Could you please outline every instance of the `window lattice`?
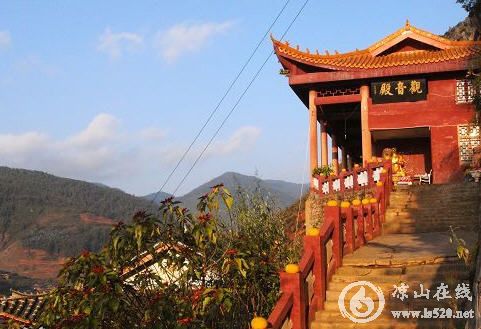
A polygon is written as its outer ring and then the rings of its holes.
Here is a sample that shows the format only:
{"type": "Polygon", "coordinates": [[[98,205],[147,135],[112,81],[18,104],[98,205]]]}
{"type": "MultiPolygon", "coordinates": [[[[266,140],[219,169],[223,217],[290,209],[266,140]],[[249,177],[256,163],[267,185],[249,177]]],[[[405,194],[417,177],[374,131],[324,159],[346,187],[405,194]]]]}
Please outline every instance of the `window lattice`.
{"type": "Polygon", "coordinates": [[[481,145],[480,140],[481,142],[480,135],[480,130],[479,126],[475,125],[463,125],[458,127],[458,133],[459,153],[460,161],[463,163],[470,163],[472,159],[473,153],[473,149],[481,145]]]}
{"type": "Polygon", "coordinates": [[[472,81],[470,80],[464,79],[466,80],[457,80],[456,83],[456,103],[459,104],[472,103],[474,99],[475,94],[475,90],[472,81]]]}

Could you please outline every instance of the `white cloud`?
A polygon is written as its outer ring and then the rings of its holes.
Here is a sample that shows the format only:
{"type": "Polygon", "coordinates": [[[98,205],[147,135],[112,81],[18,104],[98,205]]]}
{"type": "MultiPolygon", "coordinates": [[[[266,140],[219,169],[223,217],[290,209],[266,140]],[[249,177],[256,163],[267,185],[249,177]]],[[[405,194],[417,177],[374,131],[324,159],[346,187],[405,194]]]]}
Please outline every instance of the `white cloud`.
{"type": "Polygon", "coordinates": [[[217,155],[227,155],[232,154],[239,151],[243,151],[247,150],[253,146],[256,142],[261,134],[261,130],[259,128],[252,126],[244,126],[239,128],[230,136],[228,140],[224,141],[220,141],[213,143],[206,153],[206,155],[210,156],[217,155]]]}
{"type": "Polygon", "coordinates": [[[154,47],[158,49],[162,57],[168,62],[172,62],[185,53],[198,51],[209,39],[216,35],[227,32],[234,24],[232,21],[227,21],[220,23],[211,22],[196,24],[186,24],[186,23],[174,25],[166,31],[158,32],[154,39],[154,47]]]}
{"type": "Polygon", "coordinates": [[[11,43],[11,37],[9,32],[7,31],[0,31],[0,49],[4,49],[9,47],[11,43]]]}
{"type": "Polygon", "coordinates": [[[94,147],[97,145],[110,141],[114,139],[117,133],[119,123],[118,119],[111,115],[103,113],[101,113],[94,118],[89,124],[86,129],[68,139],[66,143],[73,146],[88,147],[94,147]]]}
{"type": "Polygon", "coordinates": [[[158,141],[163,140],[167,133],[166,130],[153,127],[149,127],[140,131],[140,136],[142,139],[154,141],[158,141]]]}
{"type": "MultiPolygon", "coordinates": [[[[111,114],[101,113],[93,118],[84,129],[64,138],[54,138],[47,134],[35,131],[16,134],[0,134],[0,165],[45,171],[56,175],[97,182],[101,182],[115,186],[119,186],[131,191],[132,186],[140,183],[136,183],[136,179],[144,179],[147,185],[156,185],[153,181],[166,172],[176,163],[185,150],[186,144],[165,142],[166,131],[155,127],[150,127],[137,131],[130,132],[123,129],[120,120],[111,114]]],[[[239,128],[225,140],[213,143],[207,152],[205,159],[216,157],[231,157],[241,152],[245,152],[254,145],[260,134],[260,129],[252,126],[245,126],[239,128]]],[[[204,145],[200,145],[188,155],[188,160],[192,161],[200,152],[204,145]]]]}
{"type": "Polygon", "coordinates": [[[130,32],[125,32],[113,33],[110,28],[106,28],[103,33],[99,36],[98,41],[97,50],[105,53],[109,55],[113,59],[121,57],[124,51],[128,51],[131,52],[139,49],[143,44],[144,39],[142,35],[130,32]]]}

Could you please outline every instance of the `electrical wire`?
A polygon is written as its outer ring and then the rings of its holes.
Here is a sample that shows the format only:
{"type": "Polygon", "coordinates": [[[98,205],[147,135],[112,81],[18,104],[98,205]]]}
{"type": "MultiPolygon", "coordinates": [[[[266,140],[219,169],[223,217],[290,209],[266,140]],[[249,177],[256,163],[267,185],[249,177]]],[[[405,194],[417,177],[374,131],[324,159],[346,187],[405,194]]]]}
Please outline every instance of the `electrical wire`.
{"type": "Polygon", "coordinates": [[[192,148],[206,127],[220,107],[223,102],[234,86],[260,47],[262,43],[266,37],[280,17],[291,0],[287,0],[281,9],[278,13],[274,20],[270,25],[257,44],[249,57],[228,87],[219,101],[213,110],[210,114],[207,119],[190,144],[167,177],[161,187],[156,193],[152,199],[151,204],[155,201],[159,194],[164,188],[170,180],[178,168],[192,148]]]}
{"type": "MultiPolygon", "coordinates": [[[[275,51],[272,50],[259,68],[250,81],[236,102],[213,135],[212,136],[202,151],[196,159],[185,175],[179,183],[173,193],[175,195],[178,190],[190,174],[214,139],[235,110],[245,95],[259,75],[266,64],[275,51]]],[[[309,1],[310,0],[305,0],[305,1],[282,35],[280,39],[281,42],[285,36],[304,9],[309,1]]]]}

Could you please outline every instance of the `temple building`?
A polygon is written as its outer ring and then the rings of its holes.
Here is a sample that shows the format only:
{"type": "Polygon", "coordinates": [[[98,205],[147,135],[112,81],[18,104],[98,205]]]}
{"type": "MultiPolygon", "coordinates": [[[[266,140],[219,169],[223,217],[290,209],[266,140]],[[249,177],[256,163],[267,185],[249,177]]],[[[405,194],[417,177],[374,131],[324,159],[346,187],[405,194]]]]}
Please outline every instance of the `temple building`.
{"type": "Polygon", "coordinates": [[[328,165],[328,153],[332,153],[332,165],[335,171],[352,166],[352,163],[366,164],[374,158],[381,158],[385,148],[395,148],[405,158],[405,169],[408,175],[432,173],[434,183],[445,183],[462,179],[465,165],[470,163],[474,147],[480,144],[479,127],[471,124],[475,115],[473,102],[474,92],[472,76],[480,66],[478,58],[481,54],[481,41],[453,41],[414,27],[407,21],[405,26],[365,49],[344,53],[314,52],[293,47],[288,43],[272,39],[275,52],[282,66],[281,73],[287,76],[289,85],[309,110],[310,152],[310,169],[328,165]],[[332,138],[332,144],[328,146],[328,135],[332,138]]]}

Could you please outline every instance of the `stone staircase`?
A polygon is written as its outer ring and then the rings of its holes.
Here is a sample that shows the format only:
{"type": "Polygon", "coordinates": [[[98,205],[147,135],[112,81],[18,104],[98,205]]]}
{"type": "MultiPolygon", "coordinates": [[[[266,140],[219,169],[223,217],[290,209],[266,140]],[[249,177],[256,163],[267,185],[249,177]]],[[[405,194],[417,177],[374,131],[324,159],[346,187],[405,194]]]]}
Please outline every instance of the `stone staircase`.
{"type": "MultiPolygon", "coordinates": [[[[455,247],[449,241],[449,224],[459,228],[455,232],[471,246],[476,244],[478,227],[478,214],[480,194],[478,185],[470,184],[417,186],[398,190],[392,193],[390,206],[383,229],[383,235],[371,241],[365,246],[344,257],[342,267],[337,270],[328,285],[324,310],[317,312],[314,320],[311,324],[311,329],[332,328],[406,329],[423,328],[464,328],[465,319],[432,319],[422,318],[424,309],[444,308],[454,310],[470,310],[471,306],[466,298],[455,299],[455,289],[458,284],[469,283],[469,268],[457,257],[455,247]],[[357,281],[368,281],[381,289],[386,304],[380,316],[371,322],[363,324],[355,323],[340,314],[338,302],[341,292],[347,285],[357,281]],[[441,282],[447,285],[451,299],[437,300],[434,296],[441,282]],[[402,300],[392,295],[395,291],[394,286],[408,285],[407,293],[408,297],[402,300]],[[422,298],[414,299],[413,292],[420,292],[420,284],[430,290],[430,299],[422,298]],[[400,314],[396,320],[391,311],[421,311],[418,318],[404,318],[408,313],[400,314]]],[[[344,305],[349,310],[351,297],[360,290],[358,286],[347,293],[344,305]]],[[[372,289],[366,288],[366,296],[372,299],[377,308],[379,298],[372,289]]],[[[366,304],[361,304],[360,312],[366,311],[366,304]]]]}
{"type": "Polygon", "coordinates": [[[390,200],[391,204],[386,213],[386,222],[383,226],[383,233],[407,233],[440,232],[449,230],[449,226],[457,227],[460,229],[466,228],[470,231],[474,226],[478,228],[478,212],[480,200],[479,189],[478,185],[474,183],[465,183],[463,184],[431,185],[424,185],[405,188],[400,188],[392,194],[390,200]]]}

